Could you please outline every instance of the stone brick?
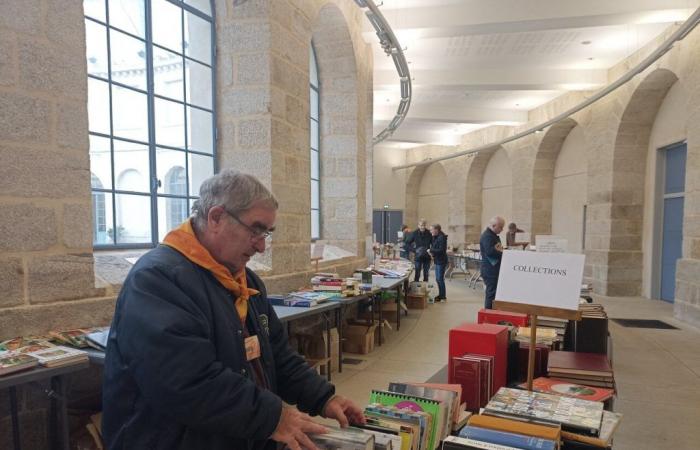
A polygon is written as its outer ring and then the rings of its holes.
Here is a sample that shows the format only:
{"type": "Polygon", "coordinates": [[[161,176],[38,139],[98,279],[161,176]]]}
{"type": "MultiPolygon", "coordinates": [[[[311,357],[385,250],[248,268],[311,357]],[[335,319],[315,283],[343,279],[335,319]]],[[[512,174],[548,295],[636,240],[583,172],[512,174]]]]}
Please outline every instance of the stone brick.
{"type": "Polygon", "coordinates": [[[332,220],[322,222],[322,234],[324,239],[333,240],[352,240],[356,238],[357,234],[357,227],[353,222],[344,220],[332,220]]]}
{"type": "MultiPolygon", "coordinates": [[[[84,198],[89,195],[90,183],[89,159],[88,152],[61,152],[18,146],[0,145],[0,192],[7,196],[26,197],[45,197],[52,198],[79,197],[84,198]]],[[[2,116],[2,108],[0,108],[0,116],[2,116]]],[[[0,123],[0,129],[4,124],[0,123]]]]}
{"type": "Polygon", "coordinates": [[[334,208],[335,211],[334,216],[339,219],[352,219],[358,216],[358,203],[357,199],[340,199],[336,201],[334,208]]]}
{"type": "Polygon", "coordinates": [[[57,222],[54,209],[39,207],[29,204],[11,204],[2,206],[3,213],[0,217],[0,251],[17,252],[45,250],[57,243],[57,222]]]}
{"type": "Polygon", "coordinates": [[[250,54],[238,55],[235,66],[236,80],[238,85],[270,83],[270,58],[267,53],[259,53],[257,54],[250,54]]]}
{"type": "Polygon", "coordinates": [[[357,190],[358,188],[356,178],[338,178],[329,179],[327,178],[322,179],[322,184],[324,192],[324,197],[329,198],[356,198],[358,194],[357,190]]]}
{"type": "Polygon", "coordinates": [[[224,93],[221,105],[223,114],[235,117],[240,117],[258,114],[265,114],[270,112],[270,95],[268,90],[263,88],[256,89],[236,89],[224,93]]]}
{"type": "Polygon", "coordinates": [[[247,150],[262,150],[269,149],[271,144],[271,138],[270,121],[267,119],[257,119],[255,120],[245,120],[240,122],[238,129],[238,144],[240,149],[247,150]]]}
{"type": "Polygon", "coordinates": [[[41,33],[43,29],[43,21],[42,0],[28,0],[24,1],[15,1],[3,2],[2,7],[2,14],[0,14],[0,28],[5,27],[18,31],[36,35],[41,33]]]}
{"type": "Polygon", "coordinates": [[[86,91],[84,91],[84,101],[79,103],[74,103],[62,102],[57,105],[57,121],[56,138],[57,144],[61,147],[88,152],[89,147],[88,128],[88,116],[86,104],[86,91]]]}
{"type": "Polygon", "coordinates": [[[308,69],[302,70],[281,57],[274,55],[271,59],[271,81],[273,85],[278,87],[285,91],[285,92],[301,99],[308,99],[309,92],[308,69]]]}
{"type": "Polygon", "coordinates": [[[270,49],[270,44],[271,40],[269,23],[264,21],[257,22],[234,22],[226,25],[218,30],[219,42],[219,48],[224,48],[235,54],[240,53],[256,53],[270,49]]]}
{"type": "Polygon", "coordinates": [[[28,40],[19,40],[18,44],[19,52],[19,65],[20,85],[30,90],[42,91],[55,95],[60,94],[80,100],[85,100],[86,85],[85,54],[84,50],[78,53],[74,50],[45,44],[41,42],[28,40]]]}
{"type": "Polygon", "coordinates": [[[93,258],[91,254],[67,254],[32,258],[28,260],[29,292],[30,303],[37,304],[91,297],[98,294],[95,285],[93,258]]]}
{"type": "Polygon", "coordinates": [[[232,0],[228,0],[225,2],[231,4],[230,10],[232,14],[237,20],[242,19],[260,19],[264,20],[267,19],[270,13],[272,0],[239,1],[232,0]]]}
{"type": "Polygon", "coordinates": [[[38,142],[48,142],[49,136],[50,105],[47,101],[33,98],[18,94],[9,92],[0,92],[0,136],[6,140],[30,140],[38,142]]]}
{"type": "Polygon", "coordinates": [[[299,98],[288,95],[286,99],[286,120],[292,125],[304,129],[309,129],[309,105],[308,101],[302,102],[299,98]]]}
{"type": "Polygon", "coordinates": [[[355,138],[351,136],[322,136],[322,141],[321,143],[324,155],[339,157],[345,157],[347,158],[355,156],[357,152],[357,142],[355,138]]]}
{"type": "Polygon", "coordinates": [[[309,50],[308,42],[311,40],[305,37],[293,36],[279,24],[273,22],[270,27],[271,37],[271,48],[275,53],[291,63],[299,69],[308,70],[309,50]]]}
{"type": "Polygon", "coordinates": [[[0,339],[6,339],[20,335],[41,334],[51,330],[90,326],[105,326],[111,323],[115,305],[115,297],[102,298],[43,305],[12,308],[4,310],[0,316],[0,339]]]}
{"type": "Polygon", "coordinates": [[[69,249],[91,249],[92,245],[92,206],[89,202],[82,204],[65,204],[63,208],[63,244],[69,249]]]}
{"type": "Polygon", "coordinates": [[[64,0],[48,0],[47,26],[47,34],[53,42],[59,43],[68,48],[84,56],[85,54],[85,29],[83,16],[84,12],[81,2],[67,2],[64,0]]]}
{"type": "Polygon", "coordinates": [[[23,303],[24,299],[24,269],[20,258],[6,258],[0,259],[0,293],[0,308],[18,305],[23,303]]]}
{"type": "Polygon", "coordinates": [[[3,42],[0,46],[0,86],[5,86],[14,85],[17,81],[18,71],[17,48],[17,38],[14,33],[0,27],[0,42],[3,42]]]}
{"type": "Polygon", "coordinates": [[[245,73],[245,67],[237,63],[234,65],[234,57],[229,53],[220,52],[218,55],[217,71],[216,73],[218,85],[225,88],[231,86],[234,82],[234,67],[237,68],[241,67],[245,73]]]}
{"type": "Polygon", "coordinates": [[[337,175],[344,177],[357,177],[357,168],[358,164],[356,160],[352,159],[337,159],[336,161],[337,175]]]}

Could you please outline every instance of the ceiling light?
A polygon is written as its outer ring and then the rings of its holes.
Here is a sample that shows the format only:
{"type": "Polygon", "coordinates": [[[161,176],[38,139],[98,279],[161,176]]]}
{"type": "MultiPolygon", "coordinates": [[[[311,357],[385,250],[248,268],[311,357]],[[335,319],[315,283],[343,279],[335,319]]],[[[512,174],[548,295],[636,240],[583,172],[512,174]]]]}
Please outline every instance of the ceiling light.
{"type": "Polygon", "coordinates": [[[581,45],[589,45],[593,42],[589,40],[585,40],[581,42],[581,45]]]}
{"type": "Polygon", "coordinates": [[[596,58],[592,57],[586,58],[590,61],[592,61],[596,58]]]}

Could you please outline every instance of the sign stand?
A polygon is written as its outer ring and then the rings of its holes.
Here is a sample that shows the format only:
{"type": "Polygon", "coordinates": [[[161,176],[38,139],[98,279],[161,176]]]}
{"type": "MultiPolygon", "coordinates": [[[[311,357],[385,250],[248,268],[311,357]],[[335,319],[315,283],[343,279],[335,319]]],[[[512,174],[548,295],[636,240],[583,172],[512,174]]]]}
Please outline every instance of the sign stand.
{"type": "Polygon", "coordinates": [[[311,260],[312,264],[313,262],[315,266],[315,273],[318,273],[319,271],[319,266],[318,268],[319,261],[323,259],[322,257],[312,257],[311,260]]]}
{"type": "Polygon", "coordinates": [[[494,309],[505,311],[528,314],[530,321],[530,340],[528,356],[527,389],[531,392],[533,381],[536,343],[537,319],[538,316],[543,316],[573,320],[581,320],[581,312],[578,310],[571,310],[559,308],[526,304],[495,300],[493,305],[494,309]]]}

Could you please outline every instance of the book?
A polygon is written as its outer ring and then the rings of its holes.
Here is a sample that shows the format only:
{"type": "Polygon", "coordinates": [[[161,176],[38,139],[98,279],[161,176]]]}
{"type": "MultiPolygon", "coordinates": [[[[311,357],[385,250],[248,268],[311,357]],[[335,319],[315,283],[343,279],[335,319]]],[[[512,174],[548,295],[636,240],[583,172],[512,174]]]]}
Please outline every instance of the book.
{"type": "MultiPolygon", "coordinates": [[[[468,353],[480,355],[493,356],[493,372],[491,393],[506,385],[507,354],[509,335],[508,327],[503,325],[465,323],[449,330],[448,367],[448,383],[456,382],[450,378],[453,373],[452,369],[453,357],[458,357],[468,353]]],[[[472,409],[472,405],[467,405],[468,409],[472,409]]]]}
{"type": "Polygon", "coordinates": [[[327,433],[321,434],[310,434],[309,437],[318,448],[322,450],[374,450],[374,434],[365,433],[361,430],[354,428],[348,428],[344,429],[331,427],[327,427],[327,433]]]}
{"type": "Polygon", "coordinates": [[[459,412],[459,414],[458,419],[454,422],[453,427],[453,431],[457,431],[466,425],[472,415],[472,413],[468,411],[463,410],[459,412]]]}
{"type": "Polygon", "coordinates": [[[567,374],[562,374],[553,372],[549,372],[549,377],[559,379],[559,380],[575,384],[581,384],[581,385],[598,387],[615,390],[615,384],[613,379],[603,379],[592,377],[588,377],[583,376],[579,377],[570,376],[567,374]]]}
{"type": "Polygon", "coordinates": [[[544,424],[560,424],[563,430],[578,432],[593,436],[599,435],[602,419],[603,403],[562,396],[509,388],[501,388],[491,400],[484,409],[484,414],[491,415],[544,424]]]}
{"type": "Polygon", "coordinates": [[[0,376],[6,375],[20,371],[30,369],[36,367],[39,363],[37,358],[29,355],[17,353],[10,353],[0,357],[0,376]]]}
{"type": "Polygon", "coordinates": [[[375,450],[401,450],[402,441],[398,433],[388,429],[381,429],[377,427],[358,425],[360,426],[352,426],[357,428],[368,434],[372,434],[374,437],[374,444],[375,450]]]}
{"type": "Polygon", "coordinates": [[[548,371],[554,371],[558,373],[567,373],[573,375],[584,375],[605,378],[613,378],[613,371],[606,354],[573,352],[561,351],[554,351],[550,353],[548,360],[548,371]]]}
{"type": "Polygon", "coordinates": [[[453,436],[448,436],[443,442],[442,450],[454,450],[475,449],[498,450],[518,450],[517,448],[493,443],[483,442],[461,437],[453,436]]]}
{"type": "Polygon", "coordinates": [[[540,425],[504,418],[486,415],[473,415],[468,419],[468,424],[473,426],[495,430],[510,432],[528,436],[537,437],[557,442],[561,440],[561,429],[559,425],[540,425]]]}
{"type": "Polygon", "coordinates": [[[420,386],[443,390],[453,391],[456,395],[455,394],[453,413],[453,421],[457,422],[464,411],[464,406],[461,402],[461,394],[462,390],[461,385],[457,384],[435,383],[406,383],[416,386],[420,386]]]}
{"type": "Polygon", "coordinates": [[[407,410],[403,410],[378,404],[374,404],[365,406],[364,413],[368,424],[390,428],[396,430],[402,438],[402,450],[407,450],[406,443],[411,450],[420,450],[424,449],[427,441],[427,429],[429,421],[425,414],[419,414],[415,412],[407,410]]]}
{"type": "Polygon", "coordinates": [[[98,350],[105,351],[106,349],[110,328],[105,326],[104,328],[94,331],[90,333],[85,336],[87,344],[92,347],[98,350]]]}
{"type": "Polygon", "coordinates": [[[482,383],[486,383],[481,378],[481,364],[478,360],[465,359],[461,357],[452,357],[451,369],[449,374],[451,382],[460,384],[462,388],[462,394],[461,401],[466,403],[466,409],[475,413],[480,408],[481,404],[482,383]]]}
{"type": "Polygon", "coordinates": [[[88,354],[83,351],[63,346],[57,346],[50,348],[26,353],[38,359],[39,364],[45,367],[60,367],[58,366],[68,365],[88,360],[88,354]]]}
{"type": "Polygon", "coordinates": [[[91,329],[84,329],[78,328],[68,330],[50,331],[49,334],[54,342],[64,345],[68,345],[79,348],[84,348],[88,347],[85,336],[93,330],[91,329]]]}
{"type": "MultiPolygon", "coordinates": [[[[534,391],[567,396],[586,400],[603,402],[613,396],[615,392],[615,390],[570,383],[568,381],[552,378],[541,377],[534,380],[532,387],[534,391]]],[[[526,388],[527,384],[523,383],[519,387],[526,388]]]]}
{"type": "Polygon", "coordinates": [[[445,405],[436,400],[411,395],[385,391],[376,390],[372,390],[370,396],[369,402],[402,409],[406,409],[415,412],[424,412],[428,414],[430,418],[430,423],[427,429],[428,436],[426,448],[430,450],[435,449],[441,437],[440,433],[443,428],[442,420],[445,415],[444,409],[445,405]]]}
{"type": "Polygon", "coordinates": [[[610,447],[613,435],[619,424],[622,418],[622,414],[607,411],[603,411],[603,415],[601,429],[598,437],[593,437],[570,432],[562,431],[562,437],[564,440],[580,442],[604,448],[610,447]]]}
{"type": "Polygon", "coordinates": [[[529,436],[508,432],[470,426],[466,426],[460,431],[459,436],[465,438],[471,439],[479,441],[509,446],[525,450],[555,450],[558,444],[552,440],[547,440],[542,438],[529,436]]]}
{"type": "Polygon", "coordinates": [[[456,394],[454,391],[436,389],[422,386],[418,386],[405,383],[397,383],[393,382],[389,384],[388,391],[393,392],[402,393],[435,400],[442,402],[444,406],[443,411],[443,416],[441,419],[443,425],[440,440],[450,434],[452,427],[453,407],[455,406],[456,394]]]}

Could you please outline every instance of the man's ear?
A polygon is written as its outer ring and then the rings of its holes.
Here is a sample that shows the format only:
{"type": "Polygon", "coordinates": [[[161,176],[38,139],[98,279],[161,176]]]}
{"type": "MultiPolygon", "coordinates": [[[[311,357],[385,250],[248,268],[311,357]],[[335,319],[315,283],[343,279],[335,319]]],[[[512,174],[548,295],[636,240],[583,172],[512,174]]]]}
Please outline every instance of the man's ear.
{"type": "Polygon", "coordinates": [[[213,231],[217,231],[223,226],[223,222],[226,218],[226,212],[222,206],[215,206],[209,209],[207,218],[207,222],[208,228],[213,231]]]}

